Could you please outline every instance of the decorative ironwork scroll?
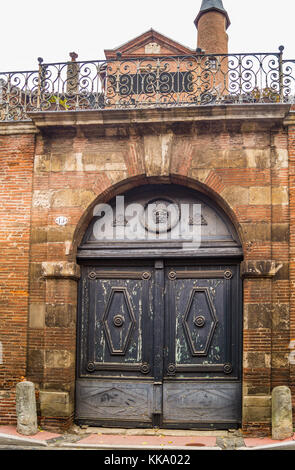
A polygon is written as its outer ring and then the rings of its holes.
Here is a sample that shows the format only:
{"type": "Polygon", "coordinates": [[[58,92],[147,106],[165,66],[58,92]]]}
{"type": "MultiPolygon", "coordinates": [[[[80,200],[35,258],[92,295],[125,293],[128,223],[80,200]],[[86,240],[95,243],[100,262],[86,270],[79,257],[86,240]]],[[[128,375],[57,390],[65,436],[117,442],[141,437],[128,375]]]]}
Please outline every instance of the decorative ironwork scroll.
{"type": "Polygon", "coordinates": [[[172,107],[253,103],[293,103],[295,95],[295,60],[283,60],[283,47],[276,53],[209,55],[198,54],[185,56],[126,59],[119,58],[107,61],[76,61],[77,56],[72,54],[72,62],[44,64],[42,58],[38,59],[39,69],[35,71],[12,72],[0,73],[0,121],[19,121],[30,120],[28,113],[33,112],[120,109],[129,109],[153,107],[172,107]]]}

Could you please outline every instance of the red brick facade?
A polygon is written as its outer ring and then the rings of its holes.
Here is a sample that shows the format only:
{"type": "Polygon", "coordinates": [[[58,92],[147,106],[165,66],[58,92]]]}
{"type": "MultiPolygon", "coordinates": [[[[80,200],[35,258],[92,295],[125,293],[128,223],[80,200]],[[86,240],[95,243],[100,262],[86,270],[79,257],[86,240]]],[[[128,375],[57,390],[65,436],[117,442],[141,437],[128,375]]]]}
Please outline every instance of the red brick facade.
{"type": "Polygon", "coordinates": [[[35,134],[0,135],[0,165],[1,169],[0,180],[0,211],[1,217],[0,240],[1,245],[0,256],[0,303],[1,307],[0,324],[0,338],[3,357],[0,366],[0,423],[15,422],[15,386],[26,374],[27,356],[28,312],[29,290],[30,227],[33,171],[35,148],[35,134]]]}

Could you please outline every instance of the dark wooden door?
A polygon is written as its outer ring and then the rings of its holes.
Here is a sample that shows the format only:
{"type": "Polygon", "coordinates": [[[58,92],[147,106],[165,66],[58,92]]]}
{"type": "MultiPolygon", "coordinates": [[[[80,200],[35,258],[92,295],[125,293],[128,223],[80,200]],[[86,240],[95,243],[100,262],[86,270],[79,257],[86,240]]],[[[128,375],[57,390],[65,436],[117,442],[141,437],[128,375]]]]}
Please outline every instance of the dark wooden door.
{"type": "Polygon", "coordinates": [[[240,377],[241,333],[240,283],[237,265],[206,265],[158,260],[141,262],[124,262],[92,266],[83,266],[80,287],[78,354],[78,372],[76,391],[76,418],[78,422],[106,426],[128,426],[147,427],[151,426],[224,428],[238,426],[241,420],[241,382],[240,377]]]}
{"type": "Polygon", "coordinates": [[[241,392],[240,369],[241,345],[241,312],[239,299],[240,285],[237,266],[208,266],[171,264],[166,267],[165,274],[167,289],[165,308],[165,354],[163,384],[163,425],[175,427],[178,425],[208,427],[212,426],[235,425],[241,421],[241,392]]]}

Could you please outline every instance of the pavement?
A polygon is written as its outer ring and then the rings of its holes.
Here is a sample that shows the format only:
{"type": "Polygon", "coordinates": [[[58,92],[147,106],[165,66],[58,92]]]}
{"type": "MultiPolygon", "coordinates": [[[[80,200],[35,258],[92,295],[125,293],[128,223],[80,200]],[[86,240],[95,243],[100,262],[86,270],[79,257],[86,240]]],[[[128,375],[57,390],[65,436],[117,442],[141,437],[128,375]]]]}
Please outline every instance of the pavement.
{"type": "Polygon", "coordinates": [[[15,425],[1,425],[0,430],[0,450],[8,449],[27,450],[134,450],[198,450],[295,450],[295,433],[291,438],[281,441],[272,440],[270,437],[262,438],[243,437],[241,431],[199,431],[152,429],[120,429],[85,427],[74,426],[66,433],[59,433],[49,432],[41,429],[33,436],[25,436],[18,433],[15,425]]]}

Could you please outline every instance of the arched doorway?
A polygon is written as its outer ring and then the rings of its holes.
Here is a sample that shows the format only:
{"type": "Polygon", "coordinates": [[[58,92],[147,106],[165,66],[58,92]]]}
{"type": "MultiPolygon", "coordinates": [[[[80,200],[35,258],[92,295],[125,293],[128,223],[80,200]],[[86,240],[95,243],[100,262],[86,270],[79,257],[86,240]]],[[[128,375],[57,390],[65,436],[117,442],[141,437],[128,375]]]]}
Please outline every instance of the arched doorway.
{"type": "Polygon", "coordinates": [[[78,260],[82,272],[79,290],[78,349],[76,392],[76,421],[84,424],[115,427],[148,427],[225,429],[241,426],[242,293],[239,266],[242,256],[242,248],[234,227],[225,213],[203,194],[181,186],[160,184],[135,188],[124,194],[124,198],[115,198],[106,206],[97,206],[78,251],[78,260]]]}

